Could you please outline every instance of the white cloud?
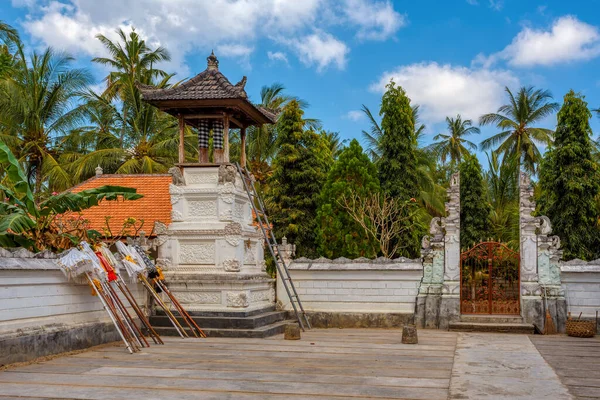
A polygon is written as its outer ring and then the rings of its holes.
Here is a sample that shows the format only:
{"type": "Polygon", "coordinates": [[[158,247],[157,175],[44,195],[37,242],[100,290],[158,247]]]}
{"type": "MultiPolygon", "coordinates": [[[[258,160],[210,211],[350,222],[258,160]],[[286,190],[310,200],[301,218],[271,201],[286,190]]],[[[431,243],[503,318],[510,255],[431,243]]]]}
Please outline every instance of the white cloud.
{"type": "Polygon", "coordinates": [[[365,115],[363,111],[359,110],[352,110],[348,112],[347,113],[344,117],[348,119],[353,121],[357,121],[361,120],[365,118],[365,115]]]}
{"type": "Polygon", "coordinates": [[[216,50],[219,56],[233,58],[238,60],[245,68],[250,69],[250,56],[255,49],[252,47],[240,44],[231,43],[229,44],[223,44],[218,46],[216,50]]]}
{"type": "Polygon", "coordinates": [[[500,11],[502,9],[504,5],[504,1],[502,0],[489,0],[489,7],[496,11],[500,11]]]}
{"type": "Polygon", "coordinates": [[[480,55],[476,60],[485,66],[489,66],[500,60],[507,60],[510,65],[518,67],[529,67],[539,65],[545,66],[568,62],[591,59],[600,55],[600,33],[598,28],[580,21],[572,16],[563,16],[555,21],[549,30],[538,30],[526,27],[521,31],[505,49],[488,57],[480,55]]]}
{"type": "Polygon", "coordinates": [[[471,5],[479,5],[479,4],[478,0],[466,0],[467,3],[471,5]]]}
{"type": "Polygon", "coordinates": [[[430,124],[441,122],[448,116],[454,116],[459,113],[465,118],[476,119],[483,114],[495,111],[503,103],[504,91],[505,86],[514,87],[518,86],[518,79],[509,71],[482,69],[473,69],[461,66],[441,65],[434,62],[402,66],[390,72],[384,73],[378,81],[370,86],[372,91],[383,92],[386,84],[392,80],[404,88],[413,103],[421,105],[421,115],[424,121],[430,124]]]}
{"type": "Polygon", "coordinates": [[[286,54],[282,52],[276,52],[268,51],[267,54],[269,60],[274,61],[278,61],[282,62],[286,64],[289,64],[288,59],[286,54]]]}
{"type": "Polygon", "coordinates": [[[289,40],[285,39],[280,39],[282,43],[286,44],[292,48],[297,54],[299,58],[304,64],[309,66],[316,65],[318,72],[322,72],[332,64],[340,70],[344,69],[347,61],[346,57],[349,50],[345,43],[337,39],[329,33],[317,31],[316,32],[298,39],[289,40]]]}
{"type": "Polygon", "coordinates": [[[254,49],[258,40],[266,38],[278,41],[280,37],[291,38],[305,38],[312,41],[304,46],[298,44],[295,48],[302,60],[322,70],[332,64],[341,68],[345,63],[345,55],[348,51],[347,45],[327,32],[328,28],[341,25],[361,39],[381,40],[390,37],[404,24],[404,16],[395,10],[390,0],[215,0],[208,1],[186,0],[116,0],[12,0],[13,6],[28,8],[23,28],[38,42],[77,54],[92,56],[104,55],[104,49],[95,37],[99,33],[109,36],[117,28],[135,26],[138,31],[143,33],[149,44],[165,46],[173,57],[168,67],[185,75],[190,72],[185,63],[185,55],[193,51],[203,53],[222,47],[232,55],[238,50],[247,61],[250,54],[243,49],[254,49]],[[334,52],[329,58],[322,54],[311,56],[304,53],[309,48],[320,49],[324,47],[334,52]],[[333,9],[340,18],[329,18],[333,9]]]}
{"type": "Polygon", "coordinates": [[[359,28],[356,36],[361,39],[378,40],[384,40],[396,33],[398,29],[406,24],[406,17],[394,10],[393,6],[390,1],[374,2],[363,0],[347,0],[344,9],[347,17],[350,22],[356,24],[359,28]]]}

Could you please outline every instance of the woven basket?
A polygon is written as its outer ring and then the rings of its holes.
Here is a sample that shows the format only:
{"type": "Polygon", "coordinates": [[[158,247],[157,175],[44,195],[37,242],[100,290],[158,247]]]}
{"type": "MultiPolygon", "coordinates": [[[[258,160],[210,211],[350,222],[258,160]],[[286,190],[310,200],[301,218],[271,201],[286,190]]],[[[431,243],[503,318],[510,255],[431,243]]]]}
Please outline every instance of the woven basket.
{"type": "Polygon", "coordinates": [[[596,321],[576,320],[567,320],[566,323],[566,332],[568,336],[587,338],[593,337],[596,333],[596,321]]]}

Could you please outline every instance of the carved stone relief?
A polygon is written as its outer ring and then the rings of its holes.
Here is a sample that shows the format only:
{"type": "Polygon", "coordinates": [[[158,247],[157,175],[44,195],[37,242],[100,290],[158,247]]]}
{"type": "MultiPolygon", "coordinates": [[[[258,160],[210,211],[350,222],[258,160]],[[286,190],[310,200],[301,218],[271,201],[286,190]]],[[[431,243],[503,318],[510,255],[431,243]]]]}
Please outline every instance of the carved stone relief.
{"type": "Polygon", "coordinates": [[[235,259],[228,259],[223,262],[223,267],[226,272],[239,272],[241,268],[239,260],[235,259]]]}
{"type": "Polygon", "coordinates": [[[203,293],[195,292],[177,292],[177,298],[181,303],[188,304],[219,304],[221,301],[221,296],[220,292],[201,292],[203,293]]]}
{"type": "Polygon", "coordinates": [[[218,173],[214,173],[191,173],[187,175],[186,182],[188,184],[217,184],[218,180],[218,173]]]}
{"type": "Polygon", "coordinates": [[[181,244],[179,252],[179,264],[209,264],[214,263],[215,255],[215,243],[204,243],[202,244],[181,244]]]}
{"type": "Polygon", "coordinates": [[[207,217],[216,216],[217,212],[217,207],[216,200],[206,200],[204,201],[191,201],[188,203],[189,209],[189,215],[193,217],[207,217]]]}
{"type": "Polygon", "coordinates": [[[249,301],[247,292],[227,292],[227,307],[240,308],[244,308],[249,306],[249,301]]]}

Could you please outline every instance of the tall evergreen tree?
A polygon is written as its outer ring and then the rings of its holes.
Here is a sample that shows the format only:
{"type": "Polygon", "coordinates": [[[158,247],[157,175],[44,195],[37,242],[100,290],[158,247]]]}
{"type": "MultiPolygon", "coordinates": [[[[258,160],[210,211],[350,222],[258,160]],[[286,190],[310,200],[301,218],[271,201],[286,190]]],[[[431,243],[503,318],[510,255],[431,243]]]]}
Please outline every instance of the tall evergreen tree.
{"type": "Polygon", "coordinates": [[[278,120],[278,144],[279,150],[273,162],[273,173],[269,181],[269,188],[268,199],[270,207],[271,220],[275,235],[279,239],[283,236],[287,237],[290,242],[296,244],[297,256],[316,257],[316,216],[319,194],[325,180],[331,157],[327,144],[320,135],[311,130],[304,130],[303,112],[296,100],[292,100],[284,108],[278,120]]]}
{"type": "Polygon", "coordinates": [[[406,200],[419,197],[419,185],[417,168],[415,126],[410,100],[403,89],[392,81],[386,86],[387,90],[382,99],[380,114],[382,116],[381,129],[383,133],[381,137],[381,156],[377,162],[381,186],[383,191],[392,196],[406,200]]]}
{"type": "Polygon", "coordinates": [[[554,233],[562,239],[565,259],[581,258],[588,261],[599,255],[600,233],[598,222],[600,212],[596,199],[600,192],[600,172],[598,164],[593,160],[592,151],[593,145],[591,139],[592,132],[589,123],[591,115],[583,96],[575,93],[571,90],[564,98],[564,103],[558,114],[558,122],[553,147],[549,149],[542,164],[540,176],[541,195],[538,203],[541,214],[547,215],[552,222],[554,233]]]}
{"type": "Polygon", "coordinates": [[[345,195],[348,199],[353,193],[362,197],[370,195],[379,191],[379,182],[375,165],[369,159],[356,139],[353,139],[349,146],[342,150],[339,157],[330,170],[326,182],[320,195],[321,202],[317,213],[318,237],[318,245],[319,255],[330,258],[345,257],[349,258],[366,257],[370,258],[376,256],[377,243],[371,238],[364,234],[364,230],[348,213],[338,201],[345,195]]]}
{"type": "Polygon", "coordinates": [[[489,223],[490,206],[486,198],[484,182],[480,163],[475,155],[464,155],[464,160],[460,165],[460,197],[461,201],[460,212],[460,240],[462,248],[469,247],[481,240],[485,237],[487,227],[489,223]]]}
{"type": "MultiPolygon", "coordinates": [[[[379,178],[382,191],[388,195],[403,201],[420,198],[421,190],[417,153],[417,135],[415,129],[415,117],[410,104],[410,100],[403,89],[392,81],[386,86],[387,90],[383,96],[380,112],[382,118],[380,144],[381,153],[377,163],[379,178]]],[[[399,256],[416,258],[419,254],[421,233],[420,229],[411,229],[406,231],[396,239],[406,244],[399,256]]],[[[407,219],[406,223],[416,227],[415,221],[407,219]]]]}

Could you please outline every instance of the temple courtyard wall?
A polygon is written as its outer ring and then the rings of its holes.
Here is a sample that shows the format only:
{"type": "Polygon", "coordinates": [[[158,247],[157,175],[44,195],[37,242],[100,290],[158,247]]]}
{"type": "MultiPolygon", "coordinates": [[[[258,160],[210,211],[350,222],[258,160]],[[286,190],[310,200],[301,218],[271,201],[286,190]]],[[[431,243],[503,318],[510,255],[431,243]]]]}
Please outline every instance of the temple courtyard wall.
{"type": "MultiPolygon", "coordinates": [[[[567,308],[573,318],[578,318],[581,313],[581,319],[594,320],[596,317],[596,312],[600,312],[600,260],[590,262],[586,262],[581,260],[572,260],[561,265],[561,278],[567,304],[567,308]]],[[[597,332],[600,332],[600,324],[598,324],[597,332]]]]}
{"type": "MultiPolygon", "coordinates": [[[[414,321],[415,301],[423,274],[423,266],[420,260],[400,259],[392,260],[380,258],[374,260],[362,259],[351,260],[343,258],[332,260],[322,258],[314,260],[302,258],[292,261],[288,267],[299,296],[313,326],[317,328],[388,328],[401,326],[414,321]]],[[[278,306],[287,311],[292,311],[292,306],[280,279],[278,279],[277,286],[278,306]]]]}
{"type": "MultiPolygon", "coordinates": [[[[31,360],[38,357],[82,349],[101,344],[120,340],[119,336],[98,298],[91,295],[91,288],[86,284],[76,284],[67,280],[65,276],[55,263],[55,256],[50,253],[40,253],[35,256],[22,248],[13,253],[1,248],[0,259],[0,365],[31,360]]],[[[141,286],[129,283],[129,287],[140,305],[145,304],[146,298],[141,286]]]]}

